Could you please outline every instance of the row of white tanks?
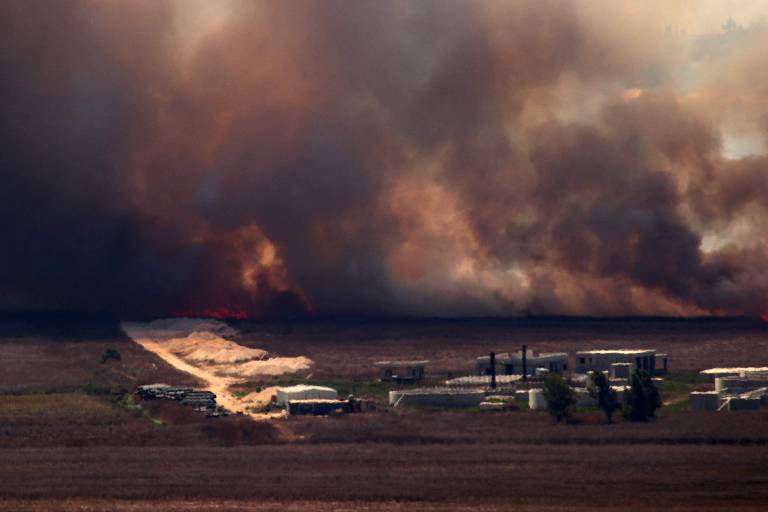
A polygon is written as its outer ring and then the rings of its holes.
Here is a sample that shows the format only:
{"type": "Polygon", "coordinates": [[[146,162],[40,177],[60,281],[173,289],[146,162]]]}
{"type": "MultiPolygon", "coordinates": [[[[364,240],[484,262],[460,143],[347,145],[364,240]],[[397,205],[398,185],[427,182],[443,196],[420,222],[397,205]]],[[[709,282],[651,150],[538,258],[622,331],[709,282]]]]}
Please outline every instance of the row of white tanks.
{"type": "MultiPolygon", "coordinates": [[[[443,388],[394,390],[389,392],[389,404],[394,407],[409,406],[425,407],[454,408],[477,407],[485,398],[485,392],[481,390],[459,390],[443,388]]],[[[527,391],[519,392],[516,398],[523,399],[527,398],[531,410],[541,410],[546,409],[547,403],[542,389],[535,388],[527,391]]],[[[574,390],[576,397],[576,407],[586,407],[595,405],[596,401],[590,397],[586,389],[577,388],[574,390]]]]}
{"type": "Polygon", "coordinates": [[[484,391],[480,390],[458,390],[447,388],[425,388],[421,389],[393,390],[389,392],[389,404],[394,407],[407,406],[447,408],[460,408],[475,407],[484,401],[485,395],[484,391]]]}
{"type": "MultiPolygon", "coordinates": [[[[547,403],[542,389],[535,388],[528,390],[528,400],[530,409],[535,410],[541,410],[546,409],[547,403]]],[[[597,401],[591,397],[585,388],[573,388],[576,400],[575,407],[587,407],[596,405],[597,401]]]]}

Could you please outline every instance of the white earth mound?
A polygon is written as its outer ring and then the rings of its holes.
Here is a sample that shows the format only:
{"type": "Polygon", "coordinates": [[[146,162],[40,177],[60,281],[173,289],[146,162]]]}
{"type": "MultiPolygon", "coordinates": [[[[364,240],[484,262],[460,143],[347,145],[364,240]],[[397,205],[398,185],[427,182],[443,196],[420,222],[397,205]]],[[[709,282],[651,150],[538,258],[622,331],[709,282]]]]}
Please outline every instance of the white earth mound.
{"type": "Polygon", "coordinates": [[[261,349],[245,347],[227,338],[236,336],[238,332],[222,321],[202,319],[178,318],[157,320],[147,323],[126,322],[121,326],[127,335],[136,341],[145,340],[160,344],[164,350],[178,357],[188,364],[208,370],[215,375],[239,378],[251,378],[259,376],[274,376],[308,370],[314,362],[305,357],[270,357],[267,351],[261,349]]]}

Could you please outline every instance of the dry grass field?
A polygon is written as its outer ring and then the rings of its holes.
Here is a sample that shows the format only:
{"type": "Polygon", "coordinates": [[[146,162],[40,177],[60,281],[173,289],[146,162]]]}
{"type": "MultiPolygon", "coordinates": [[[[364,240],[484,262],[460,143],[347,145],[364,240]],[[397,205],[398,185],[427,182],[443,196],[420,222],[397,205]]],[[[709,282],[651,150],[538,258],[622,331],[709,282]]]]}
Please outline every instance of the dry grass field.
{"type": "MultiPolygon", "coordinates": [[[[135,402],[126,391],[144,382],[191,383],[188,377],[173,370],[110,327],[87,333],[40,329],[27,336],[6,325],[0,339],[0,511],[271,510],[513,510],[526,511],[597,510],[749,511],[768,510],[768,410],[712,414],[669,409],[652,422],[605,425],[596,411],[580,412],[574,425],[556,425],[546,414],[523,410],[494,414],[472,412],[388,411],[328,418],[303,417],[260,423],[244,418],[207,419],[173,402],[135,402]],[[122,359],[100,362],[105,347],[116,347],[122,359]]],[[[714,365],[768,362],[768,332],[761,324],[673,322],[582,323],[424,322],[326,322],[283,324],[240,323],[240,342],[286,355],[308,355],[318,363],[311,379],[364,382],[372,377],[371,362],[380,358],[425,357],[435,361],[433,372],[443,375],[469,371],[474,357],[492,350],[511,350],[524,342],[536,350],[570,350],[603,346],[650,346],[669,352],[673,367],[686,370],[714,365]]]]}
{"type": "Polygon", "coordinates": [[[607,320],[533,318],[522,320],[414,320],[406,321],[362,320],[277,323],[238,322],[233,324],[242,332],[238,342],[286,355],[306,355],[317,362],[315,374],[321,377],[353,376],[368,377],[376,373],[371,364],[378,360],[405,358],[423,358],[433,360],[431,371],[440,374],[465,372],[473,368],[474,358],[492,351],[501,352],[518,350],[522,344],[539,351],[574,351],[598,348],[653,348],[669,354],[671,368],[675,370],[696,370],[714,366],[736,366],[768,364],[768,323],[749,320],[607,320]]]}

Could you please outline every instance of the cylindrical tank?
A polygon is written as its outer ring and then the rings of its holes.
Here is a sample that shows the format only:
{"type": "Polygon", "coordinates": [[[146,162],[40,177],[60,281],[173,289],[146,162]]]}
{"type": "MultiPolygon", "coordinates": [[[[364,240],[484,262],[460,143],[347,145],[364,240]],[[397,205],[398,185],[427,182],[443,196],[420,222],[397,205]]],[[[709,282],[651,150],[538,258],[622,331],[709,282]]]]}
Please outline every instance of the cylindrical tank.
{"type": "Polygon", "coordinates": [[[534,410],[538,410],[545,409],[547,405],[545,398],[541,389],[533,388],[529,390],[529,405],[530,409],[534,410]]]}
{"type": "Polygon", "coordinates": [[[718,392],[722,391],[724,387],[723,384],[723,379],[720,377],[716,377],[715,380],[715,390],[718,392]]]}
{"type": "Polygon", "coordinates": [[[719,392],[729,390],[737,391],[744,387],[743,383],[743,379],[735,376],[725,376],[723,377],[717,377],[715,380],[715,390],[719,392]]]}

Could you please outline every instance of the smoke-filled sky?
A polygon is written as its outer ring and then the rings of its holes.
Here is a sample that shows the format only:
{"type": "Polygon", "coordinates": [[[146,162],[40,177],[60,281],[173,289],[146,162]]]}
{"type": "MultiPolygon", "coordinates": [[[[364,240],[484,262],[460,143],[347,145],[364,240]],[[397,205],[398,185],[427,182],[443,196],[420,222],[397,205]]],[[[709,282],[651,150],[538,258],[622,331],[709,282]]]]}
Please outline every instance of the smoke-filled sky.
{"type": "Polygon", "coordinates": [[[154,0],[96,1],[3,0],[0,5],[0,309],[106,310],[125,317],[194,314],[271,316],[289,314],[439,315],[444,316],[543,314],[633,315],[765,314],[768,307],[768,4],[762,0],[619,1],[489,0],[348,1],[154,0]]]}

